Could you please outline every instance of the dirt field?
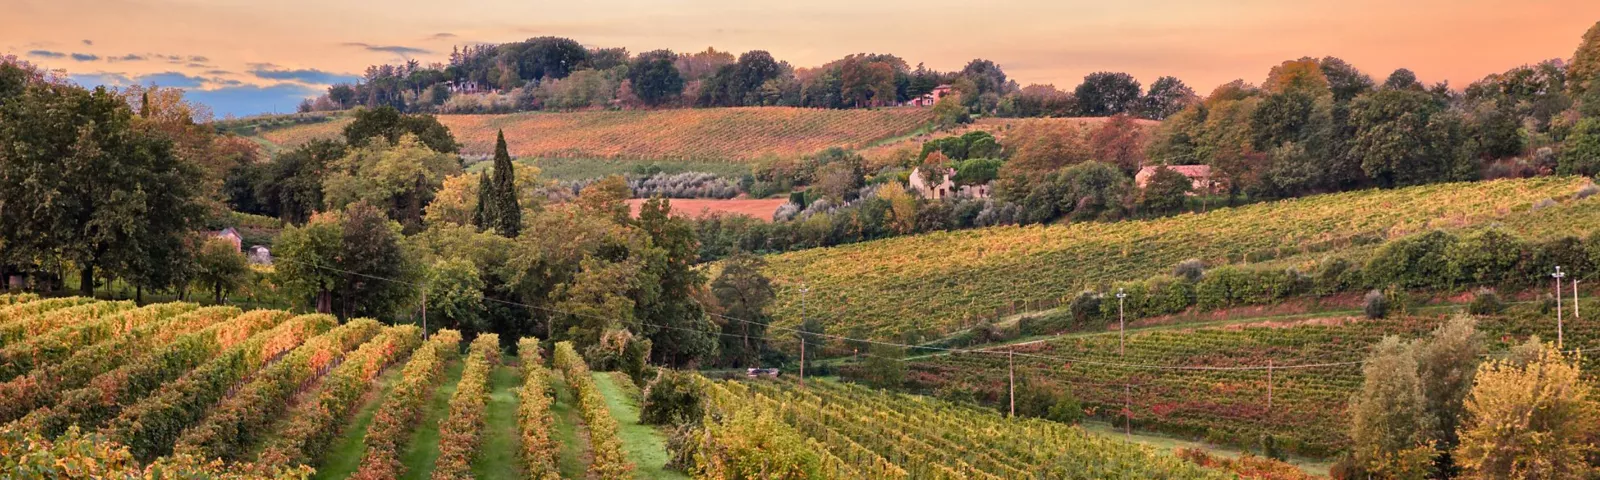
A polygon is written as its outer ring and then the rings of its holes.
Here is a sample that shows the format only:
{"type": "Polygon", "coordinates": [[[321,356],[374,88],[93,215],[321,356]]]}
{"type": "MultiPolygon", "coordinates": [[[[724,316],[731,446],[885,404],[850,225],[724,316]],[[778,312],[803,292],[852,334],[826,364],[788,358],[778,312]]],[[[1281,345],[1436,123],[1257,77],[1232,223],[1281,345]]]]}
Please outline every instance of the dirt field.
{"type": "MultiPolygon", "coordinates": [[[[674,215],[696,218],[704,216],[710,212],[725,212],[750,216],[762,221],[771,221],[773,214],[777,208],[787,202],[786,198],[758,199],[737,198],[728,200],[708,199],[671,199],[670,203],[674,215]]],[[[633,199],[628,201],[633,214],[637,215],[641,204],[647,200],[644,199],[633,199]]]]}

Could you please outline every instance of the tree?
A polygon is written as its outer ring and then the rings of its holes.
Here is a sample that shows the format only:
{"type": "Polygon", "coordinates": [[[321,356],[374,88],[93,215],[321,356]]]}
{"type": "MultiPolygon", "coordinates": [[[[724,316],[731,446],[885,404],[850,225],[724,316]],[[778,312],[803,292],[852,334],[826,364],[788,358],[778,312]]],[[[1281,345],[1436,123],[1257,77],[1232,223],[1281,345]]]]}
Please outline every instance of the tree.
{"type": "MultiPolygon", "coordinates": [[[[1465,415],[1464,401],[1472,385],[1484,347],[1484,336],[1476,329],[1477,319],[1469,315],[1457,315],[1432,333],[1425,343],[1418,345],[1415,350],[1424,399],[1424,410],[1428,418],[1429,438],[1436,448],[1446,454],[1458,444],[1457,429],[1465,415]]],[[[1454,467],[1447,460],[1442,466],[1448,469],[1454,467]]]]}
{"type": "Polygon", "coordinates": [[[570,341],[587,355],[600,344],[602,335],[609,331],[622,329],[638,330],[637,319],[634,314],[636,302],[628,294],[638,288],[640,266],[636,261],[608,262],[591,256],[580,261],[580,271],[568,282],[558,284],[550,296],[554,306],[552,338],[558,341],[570,341]]]}
{"type": "Polygon", "coordinates": [[[571,72],[580,68],[588,60],[589,51],[578,42],[567,38],[546,36],[533,38],[517,44],[502,45],[500,54],[514,70],[520,80],[539,81],[546,79],[561,79],[567,77],[571,72]]]}
{"type": "Polygon", "coordinates": [[[1149,89],[1143,99],[1142,106],[1139,110],[1140,117],[1156,120],[1162,120],[1180,111],[1189,105],[1197,102],[1198,98],[1194,90],[1175,77],[1169,76],[1163,76],[1150,85],[1149,89]]]}
{"type": "Polygon", "coordinates": [[[862,366],[865,383],[876,388],[895,389],[904,386],[906,369],[904,357],[905,353],[901,347],[879,344],[875,344],[870,347],[868,355],[862,366]]]}
{"type": "Polygon", "coordinates": [[[88,296],[102,275],[126,277],[142,287],[161,288],[175,285],[190,257],[189,240],[203,214],[201,169],[175,152],[172,140],[154,129],[139,127],[126,100],[101,86],[92,91],[65,84],[13,62],[0,62],[0,123],[0,246],[0,264],[36,270],[69,262],[80,271],[80,292],[88,296]]]}
{"type": "Polygon", "coordinates": [[[475,263],[463,258],[452,258],[435,261],[427,270],[425,291],[429,328],[449,328],[473,334],[487,331],[488,327],[481,314],[484,310],[484,291],[486,286],[475,263]]]}
{"type": "Polygon", "coordinates": [[[377,318],[388,318],[401,311],[407,311],[416,305],[412,283],[419,279],[417,268],[409,259],[404,249],[400,225],[386,217],[382,211],[363,202],[358,202],[345,208],[340,216],[342,237],[336,265],[343,274],[338,290],[333,292],[340,318],[347,319],[364,317],[377,318]]]}
{"type": "Polygon", "coordinates": [[[634,59],[628,71],[628,77],[632,91],[647,105],[654,107],[661,105],[680,95],[684,88],[684,80],[675,64],[679,56],[668,50],[657,50],[642,54],[634,59]]]}
{"type": "Polygon", "coordinates": [[[343,133],[348,144],[357,147],[367,144],[371,138],[381,137],[391,144],[398,143],[402,137],[408,134],[416,136],[417,140],[431,150],[441,153],[458,153],[459,146],[450,131],[431,115],[419,114],[404,114],[392,107],[382,107],[356,110],[353,121],[345,126],[343,133]]]}
{"type": "Polygon", "coordinates": [[[517,237],[522,227],[521,210],[517,193],[516,178],[513,166],[502,130],[498,133],[494,161],[491,189],[487,199],[493,204],[492,208],[486,208],[485,223],[499,234],[508,237],[517,237]]]}
{"type": "Polygon", "coordinates": [[[1062,167],[1090,160],[1094,154],[1085,143],[1082,134],[1072,122],[1039,122],[1023,124],[1008,136],[1007,143],[1011,148],[1012,152],[1008,167],[1029,171],[1040,172],[1057,170],[1062,167]]]}
{"type": "Polygon", "coordinates": [[[459,172],[460,164],[454,156],[434,151],[419,143],[414,136],[407,135],[394,144],[368,144],[350,151],[346,156],[331,163],[323,183],[324,195],[327,207],[337,209],[358,202],[382,207],[389,218],[401,222],[409,232],[421,231],[423,210],[433,199],[447,177],[459,172]]]}
{"type": "Polygon", "coordinates": [[[481,214],[478,196],[482,188],[477,179],[488,175],[464,173],[450,176],[444,179],[441,187],[425,210],[424,219],[429,227],[445,223],[460,226],[474,226],[478,224],[478,218],[481,214]]]}
{"type": "Polygon", "coordinates": [[[1350,154],[1362,159],[1361,166],[1366,175],[1384,187],[1404,186],[1446,181],[1457,176],[1456,171],[1467,161],[1460,146],[1464,141],[1460,117],[1446,112],[1428,93],[1417,90],[1387,88],[1359,98],[1352,103],[1350,117],[1355,132],[1350,154]]]}
{"type": "Polygon", "coordinates": [[[917,171],[921,178],[923,184],[930,188],[934,188],[943,183],[947,176],[951,167],[950,161],[943,153],[935,151],[926,156],[917,171]]]}
{"type": "Polygon", "coordinates": [[[1140,204],[1143,209],[1155,213],[1165,213],[1177,211],[1183,208],[1187,202],[1187,197],[1193,190],[1193,182],[1186,176],[1163,165],[1157,167],[1147,181],[1140,197],[1140,204]]]}
{"type": "Polygon", "coordinates": [[[889,204],[889,217],[886,222],[891,230],[899,234],[906,234],[914,232],[916,228],[917,201],[899,182],[891,182],[879,188],[877,196],[889,204]]]}
{"type": "Polygon", "coordinates": [[[290,151],[278,155],[266,168],[263,180],[256,189],[256,196],[271,215],[290,223],[303,223],[310,219],[312,214],[324,208],[323,181],[330,164],[346,155],[348,151],[344,144],[339,141],[318,139],[301,145],[290,151]]]}
{"type": "Polygon", "coordinates": [[[1585,458],[1596,450],[1591,441],[1598,432],[1595,407],[1590,398],[1591,385],[1583,379],[1576,360],[1566,358],[1551,345],[1541,345],[1524,365],[1514,359],[1490,361],[1478,371],[1465,404],[1466,416],[1460,432],[1460,445],[1453,453],[1468,475],[1477,478],[1588,478],[1594,471],[1585,458]]]}
{"type": "Polygon", "coordinates": [[[1374,83],[1371,77],[1361,72],[1343,60],[1336,57],[1329,56],[1319,60],[1319,66],[1328,83],[1335,100],[1339,102],[1347,102],[1373,89],[1374,83]]]}
{"type": "Polygon", "coordinates": [[[1304,57],[1297,60],[1290,60],[1273,67],[1261,89],[1270,94],[1278,94],[1292,92],[1306,92],[1316,96],[1330,91],[1330,83],[1322,70],[1318,60],[1310,57],[1304,57]]]}
{"type": "Polygon", "coordinates": [[[1573,98],[1582,98],[1592,89],[1600,88],[1595,79],[1600,78],[1600,21],[1586,31],[1573,55],[1571,64],[1567,67],[1566,74],[1568,81],[1566,85],[1569,95],[1573,98]]]}
{"type": "Polygon", "coordinates": [[[967,109],[961,106],[960,95],[947,95],[936,102],[931,111],[935,118],[934,122],[936,127],[940,129],[950,129],[962,124],[971,123],[971,116],[967,109]]]}
{"type": "Polygon", "coordinates": [[[1381,87],[1386,90],[1412,90],[1419,91],[1423,89],[1422,85],[1416,78],[1415,74],[1409,70],[1404,68],[1400,68],[1392,72],[1381,87]]]}
{"type": "Polygon", "coordinates": [[[1096,160],[1117,166],[1126,174],[1131,175],[1138,171],[1145,161],[1144,148],[1146,137],[1144,130],[1132,117],[1126,114],[1118,114],[1112,116],[1089,134],[1088,143],[1096,160]]]}
{"type": "Polygon", "coordinates": [[[638,331],[652,341],[656,347],[651,353],[656,363],[676,367],[690,367],[714,354],[717,346],[718,326],[708,319],[695,294],[704,291],[707,281],[704,273],[694,266],[700,250],[693,223],[686,219],[672,216],[670,201],[657,197],[644,202],[640,207],[635,226],[646,238],[646,247],[641,248],[634,256],[642,261],[641,280],[635,315],[644,323],[638,331]]]}
{"type": "Polygon", "coordinates": [[[990,93],[1004,93],[1007,85],[1007,76],[999,65],[992,61],[984,59],[974,59],[964,66],[958,76],[972,81],[975,87],[974,96],[990,93]]]}
{"type": "Polygon", "coordinates": [[[197,270],[196,281],[213,293],[214,302],[221,304],[227,294],[237,289],[246,282],[249,271],[248,261],[242,253],[238,251],[233,243],[219,238],[209,238],[201,247],[195,259],[197,270]]]}
{"type": "Polygon", "coordinates": [[[771,282],[763,273],[767,262],[761,257],[744,252],[737,252],[723,261],[722,272],[711,285],[711,289],[722,311],[721,336],[721,350],[724,366],[756,367],[767,347],[766,333],[770,318],[765,312],[775,299],[775,293],[771,286],[771,282]]]}
{"type": "Polygon", "coordinates": [[[1600,174],[1600,118],[1591,117],[1580,120],[1563,142],[1561,152],[1558,161],[1557,172],[1563,175],[1580,175],[1587,176],[1600,174]]]}
{"type": "Polygon", "coordinates": [[[1413,345],[1401,342],[1398,338],[1391,336],[1381,341],[1369,355],[1363,367],[1364,379],[1361,390],[1355,393],[1350,408],[1352,415],[1351,438],[1356,460],[1368,471],[1391,478],[1414,479],[1425,478],[1429,471],[1434,450],[1428,441],[1425,411],[1426,404],[1413,345]]]}
{"type": "Polygon", "coordinates": [[[309,299],[318,313],[333,313],[332,293],[340,284],[342,276],[335,272],[343,246],[343,232],[338,213],[323,213],[312,216],[304,226],[287,226],[274,243],[275,264],[274,269],[278,282],[292,298],[309,299]]]}
{"type": "Polygon", "coordinates": [[[1073,218],[1078,220],[1101,219],[1111,220],[1120,217],[1124,210],[1130,189],[1128,178],[1114,166],[1101,162],[1091,161],[1068,167],[1060,172],[1061,183],[1066,187],[1060,210],[1064,212],[1070,212],[1073,218]]]}
{"type": "Polygon", "coordinates": [[[1083,81],[1073,92],[1077,103],[1079,115],[1095,117],[1137,112],[1140,107],[1142,89],[1139,83],[1130,74],[1118,72],[1096,72],[1086,76],[1083,81]]]}

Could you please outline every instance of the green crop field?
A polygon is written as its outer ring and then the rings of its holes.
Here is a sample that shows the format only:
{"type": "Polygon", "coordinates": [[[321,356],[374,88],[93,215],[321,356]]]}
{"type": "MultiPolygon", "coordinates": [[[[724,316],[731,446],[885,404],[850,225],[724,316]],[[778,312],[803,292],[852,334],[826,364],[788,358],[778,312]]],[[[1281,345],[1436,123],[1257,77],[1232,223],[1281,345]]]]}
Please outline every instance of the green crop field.
{"type": "Polygon", "coordinates": [[[1228,264],[1313,262],[1333,252],[1359,259],[1374,243],[1432,229],[1469,229],[1499,223],[1529,239],[1589,232],[1600,215],[1600,201],[1573,197],[1587,179],[1571,177],[1545,177],[1532,179],[1432,185],[1390,190],[1370,190],[1308,197],[1150,220],[979,229],[937,233],[771,255],[769,272],[779,290],[775,313],[779,326],[799,325],[802,315],[824,320],[829,333],[859,337],[900,338],[909,331],[933,336],[954,331],[1014,306],[1052,304],[1088,288],[1170,272],[1177,263],[1195,257],[1214,265],[1228,264]],[[1548,198],[1557,203],[1537,210],[1532,205],[1548,198]],[[802,285],[810,289],[803,299],[799,291],[802,285]]]}

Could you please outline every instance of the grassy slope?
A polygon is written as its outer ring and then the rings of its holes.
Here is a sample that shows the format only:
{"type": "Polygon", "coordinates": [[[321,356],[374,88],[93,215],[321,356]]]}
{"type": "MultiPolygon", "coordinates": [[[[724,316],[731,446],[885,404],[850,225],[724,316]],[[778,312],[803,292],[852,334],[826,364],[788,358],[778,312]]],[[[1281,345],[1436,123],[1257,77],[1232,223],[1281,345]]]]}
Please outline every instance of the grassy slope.
{"type": "MultiPolygon", "coordinates": [[[[1586,180],[1572,177],[1547,177],[1523,180],[1434,185],[1394,190],[1371,190],[1311,197],[1153,220],[981,229],[920,235],[768,256],[769,271],[779,292],[775,313],[779,325],[794,326],[801,316],[799,284],[809,284],[809,316],[827,319],[829,332],[893,338],[911,328],[935,334],[961,328],[972,315],[987,315],[1012,302],[1056,300],[1095,285],[1165,273],[1183,259],[1198,257],[1212,264],[1243,263],[1246,258],[1311,264],[1329,252],[1350,248],[1351,238],[1383,239],[1436,228],[1457,229],[1500,223],[1542,222],[1548,224],[1569,210],[1589,208],[1596,201],[1569,199],[1586,180]],[[1531,204],[1548,197],[1564,201],[1562,206],[1530,212],[1531,204]]],[[[1526,228],[1536,232],[1549,232],[1548,228],[1526,228]]]]}
{"type": "MultiPolygon", "coordinates": [[[[516,415],[517,399],[514,391],[520,383],[520,375],[516,367],[500,365],[490,373],[490,399],[487,405],[482,441],[472,466],[473,477],[480,480],[510,480],[522,478],[519,459],[519,435],[516,415]]],[[[514,365],[517,361],[510,357],[507,362],[514,365]]]]}
{"type": "MultiPolygon", "coordinates": [[[[1130,438],[1134,443],[1146,445],[1168,453],[1178,448],[1196,448],[1203,449],[1217,455],[1229,458],[1237,458],[1247,452],[1237,448],[1220,446],[1203,442],[1192,441],[1160,434],[1135,430],[1130,437],[1121,429],[1104,422],[1086,422],[1080,425],[1085,431],[1114,439],[1130,438]]],[[[1327,476],[1333,462],[1326,460],[1317,460],[1294,456],[1288,456],[1287,462],[1312,475],[1327,476]]],[[[1248,452],[1258,455],[1260,452],[1248,452]]]]}
{"type": "Polygon", "coordinates": [[[630,459],[636,466],[636,477],[645,479],[688,478],[680,472],[666,469],[666,464],[669,458],[665,448],[665,439],[661,432],[652,426],[639,423],[640,415],[639,408],[632,396],[621,386],[617,385],[612,375],[604,372],[593,372],[592,375],[600,392],[604,397],[608,408],[619,425],[619,434],[630,459]]]}
{"type": "Polygon", "coordinates": [[[464,371],[465,361],[456,360],[447,366],[445,381],[436,389],[433,399],[428,405],[422,420],[414,433],[406,451],[401,454],[401,461],[405,469],[402,479],[417,480],[428,479],[439,456],[440,422],[449,414],[449,400],[455,391],[464,371]]]}
{"type": "Polygon", "coordinates": [[[590,460],[588,452],[587,436],[583,431],[580,415],[576,409],[575,398],[564,380],[559,378],[560,372],[552,371],[551,384],[555,394],[555,401],[550,408],[555,420],[555,437],[561,446],[559,462],[559,470],[563,478],[584,478],[590,460]]]}
{"type": "Polygon", "coordinates": [[[335,439],[316,467],[317,472],[313,479],[317,480],[346,478],[357,471],[365,451],[364,443],[366,434],[378,408],[391,391],[399,377],[401,369],[396,367],[389,369],[378,378],[376,384],[377,391],[360,406],[352,420],[340,437],[335,439]]]}

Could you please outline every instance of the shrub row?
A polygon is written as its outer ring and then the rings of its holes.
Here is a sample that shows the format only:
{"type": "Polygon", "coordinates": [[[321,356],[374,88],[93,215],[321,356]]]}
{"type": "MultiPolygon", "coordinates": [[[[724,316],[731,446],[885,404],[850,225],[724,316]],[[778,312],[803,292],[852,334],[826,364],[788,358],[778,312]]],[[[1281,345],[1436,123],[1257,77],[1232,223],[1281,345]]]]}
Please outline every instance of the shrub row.
{"type": "Polygon", "coordinates": [[[281,359],[262,369],[247,384],[211,410],[203,422],[189,427],[178,439],[175,451],[205,458],[221,458],[228,461],[240,460],[286,408],[299,391],[319,378],[342,359],[345,353],[364,343],[379,333],[384,327],[374,319],[357,319],[308,340],[281,359]]]}
{"type": "Polygon", "coordinates": [[[42,365],[25,375],[0,384],[0,408],[0,423],[12,421],[39,407],[57,402],[61,392],[83,387],[97,376],[123,366],[168,345],[177,337],[207,328],[237,316],[241,312],[235,307],[209,307],[172,317],[153,321],[73,352],[63,361],[58,359],[42,365]]]}
{"type": "Polygon", "coordinates": [[[131,301],[118,301],[114,302],[94,302],[53,311],[26,318],[16,318],[0,327],[0,347],[8,346],[22,341],[27,338],[47,333],[66,326],[78,324],[99,318],[103,316],[135,308],[136,304],[131,301]]]}
{"type": "Polygon", "coordinates": [[[440,427],[439,457],[430,477],[436,480],[447,480],[471,478],[471,463],[480,443],[488,397],[488,383],[490,372],[499,362],[499,338],[497,334],[480,334],[470,345],[469,354],[463,374],[449,403],[450,407],[449,414],[440,427]]]}
{"type": "Polygon", "coordinates": [[[143,461],[169,454],[183,429],[197,421],[235,385],[260,368],[273,358],[334,327],[336,320],[329,315],[301,315],[267,332],[260,334],[212,359],[175,381],[167,384],[151,396],[126,409],[103,430],[114,441],[127,445],[136,457],[143,461]]]}
{"type": "Polygon", "coordinates": [[[523,377],[523,383],[519,392],[518,420],[521,437],[522,457],[529,478],[536,480],[555,480],[560,479],[557,464],[560,446],[551,435],[554,419],[551,409],[553,400],[548,372],[543,365],[537,338],[526,337],[519,340],[518,347],[523,377]]]}
{"type": "Polygon", "coordinates": [[[376,377],[391,364],[411,354],[422,342],[419,329],[411,324],[388,328],[345,358],[341,363],[327,374],[315,399],[300,405],[287,417],[289,422],[260,455],[259,464],[281,466],[313,464],[345,425],[344,419],[354,411],[376,377]]]}
{"type": "Polygon", "coordinates": [[[62,297],[28,302],[0,307],[0,326],[4,326],[14,321],[28,318],[33,316],[60,309],[83,305],[98,302],[94,299],[85,297],[62,297]]]}
{"type": "Polygon", "coordinates": [[[230,321],[208,327],[200,332],[184,335],[149,355],[130,357],[125,364],[94,377],[80,387],[67,387],[64,380],[62,388],[40,387],[44,391],[67,391],[54,406],[37,410],[23,418],[23,423],[50,435],[61,434],[68,426],[76,424],[86,429],[95,429],[119,415],[124,405],[133,403],[239,342],[242,337],[253,335],[279,325],[289,317],[287,313],[263,310],[239,315],[237,309],[229,308],[225,310],[202,310],[184,318],[214,315],[235,318],[230,321]]]}
{"type": "Polygon", "coordinates": [[[6,306],[30,302],[36,301],[40,298],[37,294],[29,293],[16,293],[14,294],[0,294],[0,306],[6,306]]]}
{"type": "Polygon", "coordinates": [[[0,472],[5,472],[8,478],[83,478],[124,480],[145,479],[268,480],[305,480],[314,472],[310,467],[267,469],[225,464],[219,461],[207,461],[191,456],[175,456],[163,458],[147,466],[142,466],[127,449],[112,442],[102,434],[86,434],[75,428],[54,439],[47,438],[37,432],[9,428],[0,431],[0,472]]]}
{"type": "Polygon", "coordinates": [[[194,310],[198,305],[185,302],[173,302],[152,305],[68,327],[0,348],[0,381],[8,381],[27,373],[37,366],[52,364],[70,355],[81,347],[99,342],[117,335],[125,334],[137,328],[194,310]]]}
{"type": "Polygon", "coordinates": [[[454,330],[440,330],[407,363],[402,371],[401,377],[377,412],[365,438],[366,451],[359,469],[351,478],[362,480],[384,480],[398,478],[404,471],[399,459],[400,442],[410,437],[422,415],[424,407],[443,376],[444,365],[459,356],[460,333],[454,330]]]}
{"type": "Polygon", "coordinates": [[[612,416],[584,361],[577,353],[570,342],[561,342],[556,345],[553,358],[555,366],[562,371],[569,386],[573,389],[582,416],[588,427],[593,460],[589,468],[590,475],[605,480],[633,478],[634,465],[627,460],[618,432],[618,424],[612,416]]]}

